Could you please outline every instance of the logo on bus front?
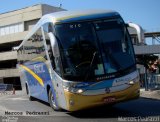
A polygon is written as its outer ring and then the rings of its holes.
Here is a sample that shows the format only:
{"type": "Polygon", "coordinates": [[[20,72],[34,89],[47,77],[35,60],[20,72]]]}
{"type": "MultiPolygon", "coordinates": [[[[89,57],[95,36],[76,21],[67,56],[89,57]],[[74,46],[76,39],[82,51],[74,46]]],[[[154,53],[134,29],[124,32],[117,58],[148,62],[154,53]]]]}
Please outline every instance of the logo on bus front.
{"type": "Polygon", "coordinates": [[[105,91],[105,93],[110,93],[110,88],[106,88],[105,91]]]}

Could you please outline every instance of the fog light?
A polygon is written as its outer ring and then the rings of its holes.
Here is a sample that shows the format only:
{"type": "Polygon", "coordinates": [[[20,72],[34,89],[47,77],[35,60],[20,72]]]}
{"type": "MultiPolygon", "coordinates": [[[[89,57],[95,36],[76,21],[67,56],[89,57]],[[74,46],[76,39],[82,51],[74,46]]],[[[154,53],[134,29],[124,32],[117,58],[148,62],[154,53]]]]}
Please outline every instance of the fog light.
{"type": "Polygon", "coordinates": [[[74,101],[73,100],[69,100],[69,103],[72,107],[74,105],[74,101]]]}

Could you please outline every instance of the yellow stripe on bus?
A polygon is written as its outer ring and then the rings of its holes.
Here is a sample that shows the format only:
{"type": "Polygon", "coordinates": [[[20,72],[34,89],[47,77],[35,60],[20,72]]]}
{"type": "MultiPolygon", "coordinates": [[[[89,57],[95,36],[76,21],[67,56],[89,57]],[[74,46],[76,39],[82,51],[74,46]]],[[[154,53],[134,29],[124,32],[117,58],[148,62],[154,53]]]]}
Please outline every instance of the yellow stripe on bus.
{"type": "Polygon", "coordinates": [[[23,65],[20,65],[21,67],[27,71],[38,81],[40,85],[44,86],[43,80],[36,74],[30,69],[27,67],[23,65]]]}

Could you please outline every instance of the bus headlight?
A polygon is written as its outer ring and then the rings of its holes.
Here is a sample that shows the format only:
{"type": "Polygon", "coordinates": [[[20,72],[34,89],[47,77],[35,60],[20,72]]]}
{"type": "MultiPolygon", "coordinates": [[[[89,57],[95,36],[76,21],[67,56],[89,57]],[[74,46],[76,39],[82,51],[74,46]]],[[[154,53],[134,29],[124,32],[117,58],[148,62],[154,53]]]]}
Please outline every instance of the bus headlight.
{"type": "Polygon", "coordinates": [[[134,85],[134,81],[129,81],[129,85],[134,85]]]}
{"type": "Polygon", "coordinates": [[[139,76],[137,76],[137,77],[131,80],[131,82],[130,80],[128,84],[130,85],[134,85],[135,83],[139,81],[139,76]]]}
{"type": "Polygon", "coordinates": [[[84,87],[88,85],[87,83],[73,82],[69,82],[65,81],[64,83],[63,81],[63,86],[64,90],[68,91],[69,92],[75,93],[79,93],[79,94],[85,91],[84,90],[85,88],[84,87]],[[83,88],[81,88],[82,86],[83,88]]]}
{"type": "Polygon", "coordinates": [[[82,93],[83,91],[84,90],[81,89],[77,90],[77,93],[82,93]]]}

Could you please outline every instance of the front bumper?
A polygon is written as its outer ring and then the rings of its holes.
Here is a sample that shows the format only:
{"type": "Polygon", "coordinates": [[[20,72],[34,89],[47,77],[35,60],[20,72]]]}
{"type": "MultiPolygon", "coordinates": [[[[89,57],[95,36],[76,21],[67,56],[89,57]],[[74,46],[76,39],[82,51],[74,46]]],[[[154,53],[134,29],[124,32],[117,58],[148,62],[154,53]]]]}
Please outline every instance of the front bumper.
{"type": "Polygon", "coordinates": [[[66,91],[65,92],[66,101],[67,105],[67,110],[70,111],[75,111],[88,108],[98,106],[107,104],[120,102],[122,101],[126,101],[131,99],[135,99],[139,97],[140,93],[139,91],[140,87],[139,82],[137,82],[133,85],[132,85],[128,88],[124,90],[116,92],[103,94],[99,95],[88,95],[74,94],[70,92],[66,91]],[[115,98],[115,100],[113,101],[106,101],[103,99],[110,98],[115,98]]]}

